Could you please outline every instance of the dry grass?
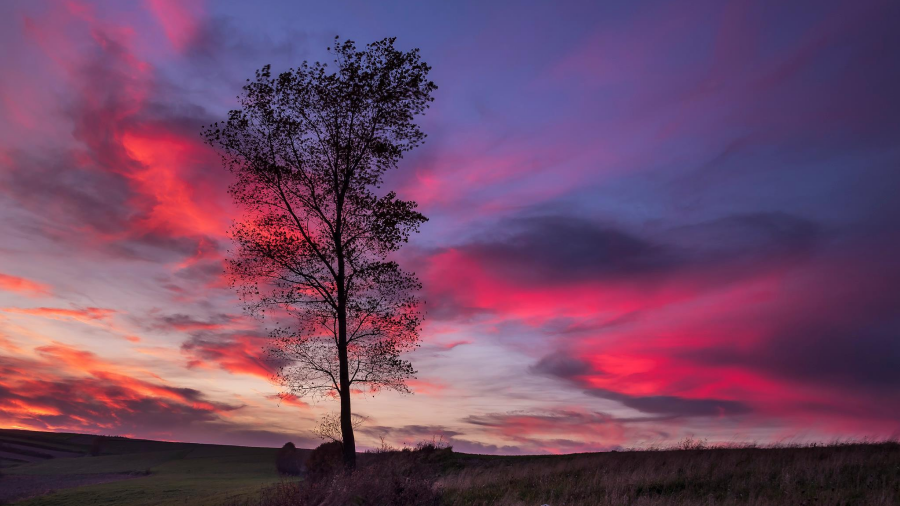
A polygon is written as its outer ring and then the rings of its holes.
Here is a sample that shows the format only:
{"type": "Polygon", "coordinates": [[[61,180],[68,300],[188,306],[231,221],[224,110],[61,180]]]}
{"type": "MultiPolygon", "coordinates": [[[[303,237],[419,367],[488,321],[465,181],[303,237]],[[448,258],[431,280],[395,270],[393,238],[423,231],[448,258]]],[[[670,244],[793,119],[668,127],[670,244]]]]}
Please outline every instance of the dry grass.
{"type": "Polygon", "coordinates": [[[441,470],[455,457],[450,449],[429,444],[420,446],[415,449],[396,450],[390,449],[359,455],[359,467],[352,473],[341,470],[327,474],[319,473],[307,474],[304,481],[286,481],[263,490],[259,499],[231,502],[229,506],[343,506],[348,505],[371,506],[403,505],[440,506],[440,492],[435,485],[441,470]]]}
{"type": "Polygon", "coordinates": [[[631,505],[635,506],[654,505],[842,505],[847,504],[900,505],[900,445],[893,443],[878,444],[846,444],[833,446],[773,448],[732,448],[619,452],[565,456],[472,460],[461,471],[443,476],[437,483],[444,505],[631,505]]]}
{"type": "Polygon", "coordinates": [[[353,475],[339,474],[325,479],[286,483],[264,490],[262,500],[246,503],[253,506],[283,506],[364,504],[377,505],[494,505],[503,506],[650,505],[895,505],[900,504],[900,447],[897,443],[841,444],[826,446],[758,448],[709,448],[691,441],[680,449],[631,451],[561,456],[495,457],[455,454],[447,450],[397,451],[361,456],[359,469],[353,475]]]}

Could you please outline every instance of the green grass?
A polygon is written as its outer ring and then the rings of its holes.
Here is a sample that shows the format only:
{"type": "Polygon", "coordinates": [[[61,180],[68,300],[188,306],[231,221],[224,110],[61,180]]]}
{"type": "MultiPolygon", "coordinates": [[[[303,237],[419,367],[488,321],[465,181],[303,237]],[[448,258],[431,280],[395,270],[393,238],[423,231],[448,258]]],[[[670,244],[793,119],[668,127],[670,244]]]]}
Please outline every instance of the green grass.
{"type": "Polygon", "coordinates": [[[53,459],[21,465],[7,469],[6,473],[12,475],[39,475],[48,476],[73,474],[144,473],[168,462],[182,457],[182,451],[169,451],[90,457],[53,459]]]}
{"type": "Polygon", "coordinates": [[[47,440],[49,441],[38,441],[31,439],[6,435],[0,432],[0,444],[9,443],[41,449],[64,451],[79,453],[84,453],[89,449],[89,445],[76,445],[59,441],[47,440]]]}
{"type": "Polygon", "coordinates": [[[0,434],[4,437],[12,437],[22,439],[35,441],[43,443],[53,442],[65,444],[75,437],[85,437],[84,435],[69,433],[61,433],[43,432],[13,429],[0,429],[0,434]]]}
{"type": "MultiPolygon", "coordinates": [[[[4,473],[11,475],[46,476],[49,481],[53,476],[72,475],[107,475],[115,473],[129,476],[124,480],[59,490],[54,493],[12,503],[18,506],[50,506],[103,505],[132,506],[217,505],[230,500],[254,497],[264,487],[277,483],[281,480],[274,466],[276,449],[238,447],[116,439],[104,444],[104,452],[115,451],[120,454],[91,457],[61,458],[14,466],[4,469],[4,473]]],[[[65,439],[53,434],[47,442],[61,442],[65,439]]],[[[40,439],[32,436],[28,440],[34,441],[40,439]]]]}
{"type": "Polygon", "coordinates": [[[68,506],[85,505],[160,506],[192,504],[197,506],[216,505],[230,499],[254,496],[264,487],[278,482],[279,478],[274,468],[274,453],[227,457],[175,458],[150,469],[151,475],[128,480],[63,490],[46,496],[15,503],[18,506],[68,506]]]}

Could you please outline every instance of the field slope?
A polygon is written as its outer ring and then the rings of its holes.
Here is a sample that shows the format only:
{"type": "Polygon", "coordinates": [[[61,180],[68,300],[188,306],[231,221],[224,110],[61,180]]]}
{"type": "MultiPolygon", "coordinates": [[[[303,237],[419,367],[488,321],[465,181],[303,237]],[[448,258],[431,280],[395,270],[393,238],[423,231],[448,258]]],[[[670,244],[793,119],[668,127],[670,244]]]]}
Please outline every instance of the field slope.
{"type": "Polygon", "coordinates": [[[900,445],[895,442],[801,447],[757,448],[699,448],[616,452],[555,456],[496,457],[461,454],[442,450],[436,453],[400,451],[364,455],[351,483],[343,481],[282,481],[274,466],[277,449],[176,443],[118,438],[105,438],[99,446],[95,436],[0,430],[0,442],[3,446],[0,500],[19,506],[103,506],[198,505],[297,506],[305,504],[389,504],[407,506],[423,504],[422,497],[429,497],[428,504],[445,506],[560,505],[706,505],[859,504],[888,506],[900,504],[900,445]],[[413,482],[424,487],[413,500],[391,498],[413,482]],[[371,502],[378,493],[384,501],[371,502]]]}
{"type": "Polygon", "coordinates": [[[0,430],[0,442],[8,452],[0,455],[4,475],[0,480],[0,503],[13,501],[17,506],[130,505],[215,505],[234,498],[254,496],[263,487],[276,483],[280,480],[274,465],[276,449],[160,442],[122,438],[105,438],[100,446],[99,456],[89,456],[96,436],[0,430]]]}

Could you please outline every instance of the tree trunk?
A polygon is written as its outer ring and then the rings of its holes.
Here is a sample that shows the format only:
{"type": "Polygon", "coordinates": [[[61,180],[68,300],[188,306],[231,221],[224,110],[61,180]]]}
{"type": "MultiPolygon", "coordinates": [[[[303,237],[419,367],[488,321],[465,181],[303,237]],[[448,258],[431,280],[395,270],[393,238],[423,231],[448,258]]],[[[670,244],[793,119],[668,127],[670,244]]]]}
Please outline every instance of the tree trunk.
{"type": "MultiPolygon", "coordinates": [[[[347,342],[347,328],[346,307],[341,300],[338,312],[338,325],[340,377],[341,425],[343,458],[345,466],[350,469],[355,468],[356,463],[355,440],[353,430],[351,406],[351,399],[347,342]]],[[[343,294],[339,294],[339,298],[343,299],[343,294]]]]}
{"type": "Polygon", "coordinates": [[[343,193],[341,194],[336,205],[336,228],[334,236],[335,249],[338,263],[337,283],[338,307],[338,348],[340,372],[341,424],[343,458],[345,467],[349,469],[354,469],[356,465],[355,440],[353,432],[349,368],[347,333],[347,283],[342,236],[343,193]]]}

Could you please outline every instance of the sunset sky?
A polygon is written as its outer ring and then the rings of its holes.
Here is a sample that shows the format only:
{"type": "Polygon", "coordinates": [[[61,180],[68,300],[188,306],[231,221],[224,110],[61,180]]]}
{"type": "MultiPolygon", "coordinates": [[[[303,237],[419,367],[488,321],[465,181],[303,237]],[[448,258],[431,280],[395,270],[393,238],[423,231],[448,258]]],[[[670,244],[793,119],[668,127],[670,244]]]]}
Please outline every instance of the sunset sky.
{"type": "Polygon", "coordinates": [[[223,273],[229,223],[239,215],[226,192],[231,177],[200,136],[201,126],[224,118],[245,80],[266,63],[276,71],[324,58],[335,34],[364,43],[395,35],[399,49],[419,48],[439,89],[421,124],[429,139],[388,176],[388,183],[431,219],[399,256],[423,281],[427,313],[421,348],[409,357],[419,371],[412,394],[355,398],[355,409],[369,418],[356,437],[363,449],[377,444],[381,435],[395,445],[441,436],[459,451],[504,454],[590,451],[670,443],[689,436],[716,441],[802,441],[900,435],[900,1],[661,1],[450,2],[20,1],[0,3],[0,426],[245,445],[318,444],[309,432],[320,414],[337,409],[335,401],[280,397],[262,356],[267,323],[245,316],[223,273]]]}

